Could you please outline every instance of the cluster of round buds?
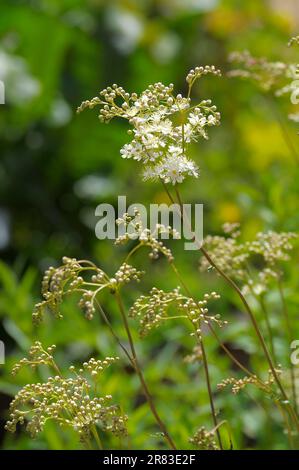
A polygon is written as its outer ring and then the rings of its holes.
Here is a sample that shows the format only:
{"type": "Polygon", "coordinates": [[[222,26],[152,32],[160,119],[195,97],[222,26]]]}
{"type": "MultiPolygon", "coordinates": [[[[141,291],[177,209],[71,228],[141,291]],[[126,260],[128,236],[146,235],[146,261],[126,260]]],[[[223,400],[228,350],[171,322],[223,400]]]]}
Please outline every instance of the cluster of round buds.
{"type": "Polygon", "coordinates": [[[85,315],[85,316],[88,320],[92,320],[95,312],[96,312],[96,310],[94,306],[95,292],[95,291],[90,290],[86,290],[83,294],[79,301],[78,305],[83,311],[85,315]]]}
{"type": "MultiPolygon", "coordinates": [[[[207,236],[204,240],[204,245],[209,254],[213,259],[217,260],[217,264],[221,270],[235,279],[245,282],[248,278],[248,273],[246,269],[245,263],[249,257],[249,252],[246,244],[240,243],[237,239],[237,232],[233,232],[229,237],[217,236],[207,236]]],[[[202,257],[200,260],[200,270],[203,271],[211,270],[212,266],[206,258],[202,257]]]]}
{"type": "MultiPolygon", "coordinates": [[[[6,429],[14,433],[18,423],[22,425],[27,423],[26,428],[33,438],[43,430],[46,421],[50,419],[56,421],[58,425],[72,427],[79,435],[82,442],[91,435],[91,430],[95,425],[99,425],[103,431],[111,432],[117,435],[126,435],[126,417],[121,414],[119,407],[111,403],[112,397],[108,395],[102,397],[93,396],[95,389],[92,385],[94,379],[108,366],[115,362],[116,358],[107,357],[102,361],[97,361],[93,359],[83,364],[82,368],[77,373],[73,366],[69,369],[76,374],[74,378],[65,378],[61,375],[48,378],[46,382],[29,384],[20,390],[10,405],[10,417],[6,424],[6,429]],[[89,381],[83,374],[87,371],[90,377],[89,381]]],[[[32,353],[36,355],[41,348],[37,344],[33,346],[32,353]]],[[[45,351],[53,351],[52,346],[45,351]]]]}
{"type": "Polygon", "coordinates": [[[57,268],[49,267],[45,272],[42,282],[42,293],[45,299],[48,300],[52,293],[60,294],[66,281],[70,279],[75,278],[77,274],[81,267],[77,260],[74,258],[63,257],[62,262],[63,262],[62,266],[57,268]]]}
{"type": "Polygon", "coordinates": [[[50,346],[44,349],[42,345],[39,341],[36,341],[31,347],[29,351],[29,358],[25,357],[15,364],[12,370],[13,375],[17,374],[21,368],[21,367],[25,366],[29,366],[33,368],[37,367],[39,365],[46,365],[53,366],[53,353],[56,347],[55,345],[50,346]]]}
{"type": "Polygon", "coordinates": [[[149,255],[150,259],[158,259],[160,253],[161,254],[166,257],[169,262],[173,261],[173,256],[170,249],[165,246],[162,241],[157,238],[162,237],[171,237],[176,239],[180,238],[180,234],[170,226],[166,226],[162,224],[156,224],[156,225],[152,232],[150,229],[144,228],[143,222],[137,207],[134,210],[134,216],[126,213],[115,222],[119,225],[124,225],[126,229],[125,233],[121,235],[116,239],[115,244],[123,244],[130,240],[134,239],[134,240],[138,239],[141,244],[151,248],[149,255]]]}
{"type": "Polygon", "coordinates": [[[240,228],[240,224],[238,223],[224,223],[222,227],[225,234],[230,236],[233,238],[237,238],[241,235],[240,228]]]}
{"type": "Polygon", "coordinates": [[[296,239],[297,235],[291,232],[284,232],[278,233],[273,231],[269,231],[265,233],[261,232],[257,234],[256,240],[252,242],[248,243],[248,250],[253,253],[256,253],[262,255],[266,263],[271,267],[275,266],[279,261],[285,261],[289,260],[289,256],[288,252],[293,249],[292,241],[296,239]]]}
{"type": "Polygon", "coordinates": [[[214,292],[205,295],[203,300],[197,301],[189,297],[182,295],[179,287],[170,292],[166,292],[160,289],[153,287],[148,296],[140,296],[135,302],[131,308],[129,314],[130,316],[139,320],[140,324],[140,335],[144,336],[149,333],[152,329],[158,327],[164,320],[168,319],[177,318],[177,315],[172,315],[172,310],[176,310],[179,314],[179,317],[187,319],[192,322],[195,332],[191,335],[201,336],[201,322],[208,323],[214,321],[217,325],[222,326],[228,322],[221,321],[219,315],[212,316],[208,314],[207,302],[212,299],[218,299],[219,295],[214,292]]]}
{"type": "Polygon", "coordinates": [[[248,385],[251,384],[260,386],[259,385],[259,381],[256,375],[252,376],[249,376],[251,377],[246,376],[241,379],[229,378],[225,379],[220,383],[217,386],[218,390],[222,390],[228,386],[232,386],[232,392],[233,394],[237,394],[248,385]]]}
{"type": "Polygon", "coordinates": [[[191,336],[197,336],[199,339],[201,336],[201,327],[202,323],[209,325],[211,321],[212,322],[216,323],[218,327],[222,327],[228,323],[227,321],[221,319],[220,314],[213,315],[209,315],[208,302],[212,300],[218,300],[221,296],[215,292],[213,292],[204,294],[203,300],[197,301],[193,300],[195,299],[187,298],[180,304],[180,308],[183,308],[187,313],[188,317],[192,322],[195,329],[195,333],[191,333],[191,336]]]}
{"type": "Polygon", "coordinates": [[[141,278],[141,276],[145,273],[144,271],[140,271],[130,265],[126,263],[123,263],[115,274],[114,278],[110,279],[110,282],[115,279],[118,285],[125,283],[128,283],[133,280],[139,282],[141,278]]]}
{"type": "Polygon", "coordinates": [[[292,37],[288,43],[288,46],[291,47],[293,45],[299,45],[299,36],[295,36],[297,37],[292,37]]]}
{"type": "Polygon", "coordinates": [[[203,450],[219,450],[219,448],[216,443],[215,436],[215,432],[211,431],[207,431],[205,427],[200,427],[196,432],[193,437],[189,439],[189,442],[198,449],[203,450]]]}
{"type": "Polygon", "coordinates": [[[178,232],[170,226],[165,226],[162,224],[156,224],[155,228],[151,233],[151,230],[142,228],[139,234],[139,240],[143,245],[151,248],[149,255],[150,259],[154,260],[159,258],[159,253],[166,257],[169,262],[173,262],[174,258],[170,249],[166,247],[162,241],[158,239],[159,236],[177,238],[181,238],[178,232]]]}
{"type": "Polygon", "coordinates": [[[164,319],[168,317],[168,308],[171,303],[178,299],[179,295],[179,288],[167,293],[155,287],[150,290],[149,296],[140,296],[134,303],[129,312],[129,316],[139,319],[140,325],[140,331],[139,329],[140,336],[145,336],[154,328],[158,327],[164,319]]]}
{"type": "Polygon", "coordinates": [[[134,240],[138,238],[143,228],[143,225],[139,210],[136,208],[134,208],[134,214],[125,213],[115,221],[117,226],[123,226],[124,233],[117,237],[115,241],[116,245],[125,243],[130,240],[134,240]]]}
{"type": "Polygon", "coordinates": [[[93,109],[94,107],[102,104],[102,100],[98,97],[95,97],[90,100],[83,101],[79,107],[77,109],[77,113],[80,113],[86,109],[93,109]]]}
{"type": "Polygon", "coordinates": [[[32,316],[34,322],[38,323],[42,320],[44,311],[47,307],[57,318],[61,318],[61,315],[59,311],[59,306],[65,293],[66,287],[68,292],[75,290],[82,284],[83,280],[78,274],[80,271],[81,267],[78,261],[74,258],[63,257],[63,265],[57,268],[50,267],[46,270],[42,282],[42,295],[45,300],[36,304],[32,316]]]}
{"type": "Polygon", "coordinates": [[[166,259],[171,263],[174,259],[173,255],[170,249],[165,246],[162,241],[160,241],[150,236],[146,241],[142,240],[145,245],[150,247],[151,249],[150,253],[149,254],[150,259],[155,260],[159,258],[159,254],[161,254],[166,257],[166,259]]]}
{"type": "Polygon", "coordinates": [[[98,269],[96,274],[92,275],[91,279],[92,283],[99,285],[102,285],[106,283],[107,281],[107,276],[105,272],[99,269],[98,269]]]}
{"type": "Polygon", "coordinates": [[[249,51],[244,51],[242,52],[234,52],[230,54],[229,59],[232,63],[237,63],[239,68],[233,70],[228,73],[228,76],[233,77],[247,78],[250,79],[258,85],[262,90],[267,92],[272,89],[276,89],[276,94],[280,95],[279,90],[284,88],[284,82],[288,83],[288,79],[294,68],[294,64],[286,64],[282,62],[269,62],[266,58],[262,57],[257,58],[252,56],[249,51]]]}
{"type": "Polygon", "coordinates": [[[113,405],[108,405],[107,403],[112,397],[108,395],[103,398],[98,398],[90,399],[87,395],[85,402],[81,405],[80,409],[73,420],[69,420],[69,425],[71,425],[74,430],[78,432],[81,442],[90,437],[91,433],[89,429],[96,424],[99,425],[102,431],[111,433],[117,436],[127,436],[127,431],[126,426],[127,416],[121,414],[119,406],[113,405]]]}
{"type": "MultiPolygon", "coordinates": [[[[119,360],[119,357],[107,357],[103,360],[97,360],[93,358],[90,358],[88,362],[84,362],[83,364],[83,368],[78,371],[83,374],[83,371],[87,371],[92,377],[97,377],[99,373],[101,373],[112,364],[119,360]]],[[[71,371],[75,371],[74,365],[69,368],[71,371]]]]}
{"type": "Polygon", "coordinates": [[[87,318],[91,319],[95,311],[93,304],[93,300],[94,291],[85,288],[86,285],[94,284],[95,290],[101,287],[108,286],[109,278],[104,271],[99,268],[92,262],[84,260],[79,261],[74,258],[63,257],[63,265],[57,268],[50,267],[45,273],[42,284],[42,293],[45,300],[36,304],[32,315],[34,323],[39,323],[43,317],[44,310],[48,308],[58,318],[62,317],[59,308],[65,294],[77,292],[84,292],[78,305],[84,309],[87,318]],[[88,276],[87,283],[82,275],[88,276]]]}
{"type": "MultiPolygon", "coordinates": [[[[268,376],[267,380],[261,380],[255,375],[250,376],[246,376],[241,379],[231,378],[226,379],[217,385],[218,390],[221,390],[228,386],[232,386],[232,393],[235,394],[239,393],[243,389],[248,385],[254,385],[262,390],[267,391],[271,388],[274,383],[275,385],[275,379],[272,371],[268,369],[268,376]]],[[[275,370],[277,375],[282,375],[282,370],[279,365],[275,370]]]]}
{"type": "Polygon", "coordinates": [[[279,278],[279,272],[267,267],[263,269],[258,273],[258,278],[256,281],[252,279],[248,279],[248,282],[243,285],[242,290],[243,295],[254,294],[259,296],[266,292],[269,285],[275,280],[277,281],[279,278]]]}
{"type": "Polygon", "coordinates": [[[221,71],[218,69],[213,65],[205,65],[207,66],[203,66],[195,67],[195,69],[191,69],[187,76],[186,75],[186,80],[188,84],[193,84],[195,80],[196,80],[208,74],[212,74],[217,76],[221,76],[221,71]]]}
{"type": "Polygon", "coordinates": [[[135,103],[135,105],[142,111],[149,113],[153,111],[156,111],[158,107],[162,104],[166,104],[170,106],[174,103],[172,94],[173,92],[174,86],[173,84],[165,85],[160,82],[151,85],[144,91],[141,94],[135,103]]]}
{"type": "Polygon", "coordinates": [[[197,363],[202,361],[202,349],[200,345],[196,345],[193,349],[191,354],[186,355],[184,358],[184,362],[188,364],[190,364],[197,363]]]}

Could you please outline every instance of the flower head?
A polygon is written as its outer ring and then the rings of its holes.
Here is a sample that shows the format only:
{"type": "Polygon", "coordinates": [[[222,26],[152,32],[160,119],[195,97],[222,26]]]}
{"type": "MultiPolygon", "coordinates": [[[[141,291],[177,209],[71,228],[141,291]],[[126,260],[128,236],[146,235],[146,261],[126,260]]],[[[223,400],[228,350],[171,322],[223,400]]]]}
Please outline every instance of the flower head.
{"type": "Polygon", "coordinates": [[[78,110],[80,112],[85,109],[100,105],[100,121],[108,123],[112,118],[119,117],[128,120],[131,126],[129,133],[131,137],[131,141],[124,145],[120,151],[122,158],[136,160],[144,165],[143,176],[144,180],[153,180],[160,179],[166,183],[177,184],[183,182],[187,176],[198,177],[199,173],[197,165],[187,157],[187,147],[192,142],[196,142],[201,138],[208,139],[208,127],[219,125],[220,121],[220,114],[210,100],[204,100],[195,106],[191,105],[190,95],[192,87],[197,79],[208,74],[219,76],[221,72],[213,66],[197,67],[189,72],[186,79],[189,89],[187,97],[174,93],[173,83],[167,86],[159,82],[151,85],[139,95],[135,93],[129,94],[121,87],[114,85],[101,91],[99,96],[82,103],[78,110]]]}

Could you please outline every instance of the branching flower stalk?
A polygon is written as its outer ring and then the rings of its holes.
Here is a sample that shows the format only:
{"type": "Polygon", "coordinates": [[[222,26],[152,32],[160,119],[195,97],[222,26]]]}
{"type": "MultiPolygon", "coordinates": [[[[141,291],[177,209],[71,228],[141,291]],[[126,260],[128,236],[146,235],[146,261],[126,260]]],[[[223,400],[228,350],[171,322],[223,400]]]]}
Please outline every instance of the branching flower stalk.
{"type": "MultiPolygon", "coordinates": [[[[42,285],[42,291],[45,300],[37,304],[33,313],[33,321],[40,322],[43,317],[45,309],[50,310],[57,318],[61,318],[60,305],[65,295],[77,293],[81,296],[78,304],[85,314],[87,319],[91,320],[100,304],[98,300],[99,293],[106,289],[115,296],[130,346],[131,353],[130,355],[122,345],[122,347],[133,366],[140,380],[144,393],[154,417],[171,448],[175,449],[175,445],[168,432],[164,423],[157,412],[154,402],[146,383],[138,361],[132,337],[123,307],[120,295],[120,286],[131,281],[139,281],[144,272],[136,269],[125,262],[122,264],[113,277],[109,277],[104,271],[93,263],[85,260],[79,260],[64,257],[62,266],[55,268],[51,267],[46,271],[42,285]],[[86,279],[86,275],[89,275],[90,279],[86,279]]],[[[144,243],[150,244],[153,251],[153,257],[158,243],[154,238],[151,240],[144,240],[144,243]]],[[[169,256],[169,251],[165,246],[162,251],[169,256]]],[[[118,338],[113,331],[114,339],[118,338]]],[[[103,316],[103,309],[100,314],[103,316]]],[[[123,240],[118,240],[118,244],[123,240]]],[[[105,321],[109,321],[106,316],[105,321]]]]}
{"type": "Polygon", "coordinates": [[[20,390],[10,405],[10,418],[6,424],[6,429],[12,432],[16,431],[17,425],[27,422],[26,429],[33,438],[42,432],[47,422],[51,420],[57,423],[61,427],[71,427],[78,435],[83,445],[88,449],[92,448],[91,438],[93,437],[99,449],[103,448],[98,432],[97,425],[105,432],[112,433],[117,436],[123,436],[127,435],[126,424],[127,417],[122,415],[118,406],[111,404],[112,397],[108,395],[102,397],[97,394],[97,386],[99,378],[104,370],[119,358],[106,357],[103,361],[92,358],[78,370],[73,365],[69,369],[72,377],[64,377],[56,363],[53,356],[55,344],[45,349],[38,340],[30,349],[28,358],[24,358],[14,366],[12,373],[16,374],[22,367],[27,366],[34,368],[41,365],[45,365],[54,370],[55,376],[50,376],[45,382],[29,384],[20,390]]]}

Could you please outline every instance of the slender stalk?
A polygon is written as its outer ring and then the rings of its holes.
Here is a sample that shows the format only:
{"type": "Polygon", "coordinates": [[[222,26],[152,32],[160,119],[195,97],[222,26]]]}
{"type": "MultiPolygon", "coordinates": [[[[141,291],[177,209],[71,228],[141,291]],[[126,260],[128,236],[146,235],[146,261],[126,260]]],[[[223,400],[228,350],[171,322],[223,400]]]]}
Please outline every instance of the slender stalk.
{"type": "Polygon", "coordinates": [[[128,339],[130,347],[132,358],[134,363],[134,367],[139,378],[142,388],[151,410],[165,438],[169,444],[172,449],[176,450],[176,447],[174,443],[167,430],[166,426],[160,417],[157,411],[152,397],[146,383],[138,360],[133,339],[131,333],[125,311],[119,291],[116,291],[115,295],[124,326],[128,339]]]}
{"type": "Polygon", "coordinates": [[[206,383],[208,392],[210,405],[211,413],[213,420],[219,445],[221,450],[223,450],[223,448],[219,430],[218,427],[218,423],[215,409],[213,397],[210,380],[208,364],[206,353],[202,336],[200,336],[200,346],[202,351],[202,355],[205,374],[206,383]]]}
{"type": "Polygon", "coordinates": [[[101,315],[104,321],[107,325],[112,335],[129,360],[133,367],[134,368],[135,367],[133,359],[130,354],[126,348],[122,343],[120,339],[116,333],[115,332],[105,312],[100,303],[96,300],[96,303],[99,309],[101,315]]]}
{"type": "MultiPolygon", "coordinates": [[[[205,374],[205,378],[208,392],[211,412],[212,417],[216,432],[218,441],[219,443],[220,449],[223,449],[222,443],[220,435],[218,428],[218,423],[216,414],[211,386],[210,379],[208,363],[206,354],[203,340],[200,334],[199,343],[202,351],[202,355],[205,374]]],[[[189,289],[182,278],[178,270],[173,262],[171,262],[171,265],[178,278],[189,296],[192,297],[189,289]]]]}
{"type": "Polygon", "coordinates": [[[103,446],[100,438],[95,425],[94,424],[91,428],[92,433],[94,437],[99,449],[102,450],[103,450],[103,446]]]}
{"type": "Polygon", "coordinates": [[[295,446],[294,445],[293,432],[289,422],[289,417],[279,402],[277,400],[277,406],[286,424],[286,428],[288,435],[289,441],[292,449],[294,449],[295,446]]]}
{"type": "Polygon", "coordinates": [[[267,308],[264,299],[262,295],[260,295],[256,297],[261,307],[262,313],[263,311],[265,321],[266,323],[269,341],[271,353],[274,360],[275,364],[277,364],[277,359],[274,344],[273,334],[271,325],[267,308]]]}
{"type": "MultiPolygon", "coordinates": [[[[289,344],[292,342],[292,334],[291,323],[290,319],[287,305],[285,297],[282,283],[281,276],[279,276],[278,279],[278,288],[281,301],[282,305],[283,314],[287,331],[289,344]]],[[[297,401],[298,397],[297,398],[296,381],[295,374],[293,365],[290,361],[291,384],[292,386],[292,393],[294,404],[295,409],[297,414],[298,414],[298,405],[297,401]]]]}

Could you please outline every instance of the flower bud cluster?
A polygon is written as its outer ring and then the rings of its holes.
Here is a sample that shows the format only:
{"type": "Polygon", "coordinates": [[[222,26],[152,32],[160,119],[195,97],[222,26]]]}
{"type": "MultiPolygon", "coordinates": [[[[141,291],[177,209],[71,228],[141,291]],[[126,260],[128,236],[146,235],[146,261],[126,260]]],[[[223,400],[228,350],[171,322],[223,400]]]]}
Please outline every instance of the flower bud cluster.
{"type": "Polygon", "coordinates": [[[14,366],[12,370],[12,375],[16,375],[23,366],[29,366],[33,368],[37,367],[39,365],[44,365],[53,366],[53,353],[56,348],[55,344],[44,349],[41,342],[37,341],[30,347],[28,355],[30,356],[22,359],[17,363],[14,366]]]}
{"type": "Polygon", "coordinates": [[[170,249],[166,247],[162,241],[157,238],[161,235],[167,235],[173,238],[179,238],[179,233],[170,226],[166,226],[157,223],[153,231],[144,227],[139,211],[136,209],[133,216],[126,213],[116,221],[118,225],[124,225],[126,230],[124,234],[118,237],[115,242],[116,245],[124,244],[133,238],[134,239],[138,239],[141,245],[149,247],[151,249],[149,256],[152,260],[158,259],[159,255],[160,254],[166,257],[169,262],[173,261],[174,258],[170,249]]]}
{"type": "MultiPolygon", "coordinates": [[[[205,248],[211,257],[217,262],[217,266],[226,274],[235,280],[242,283],[242,291],[244,295],[250,293],[255,295],[259,295],[266,291],[268,285],[279,277],[280,273],[279,263],[290,260],[289,251],[293,249],[293,243],[297,236],[295,233],[287,232],[278,233],[273,231],[269,231],[264,233],[259,232],[254,240],[246,242],[241,242],[239,238],[240,236],[239,224],[225,224],[223,227],[226,236],[207,236],[204,241],[205,248]],[[256,269],[256,255],[261,256],[262,266],[259,262],[259,270],[256,269]]],[[[204,271],[212,269],[210,262],[203,256],[200,261],[200,270],[204,271]]]]}
{"type": "MultiPolygon", "coordinates": [[[[240,379],[233,378],[229,378],[225,379],[217,385],[218,390],[222,390],[231,384],[233,394],[238,394],[242,390],[248,385],[254,385],[260,389],[265,391],[269,391],[269,390],[276,382],[272,371],[268,369],[268,379],[261,381],[256,375],[246,376],[240,379]]],[[[279,366],[274,370],[278,376],[282,374],[282,370],[279,366]]]]}
{"type": "Polygon", "coordinates": [[[92,319],[96,311],[96,302],[98,293],[107,287],[113,293],[116,288],[133,280],[138,282],[144,273],[126,263],[120,267],[113,277],[110,278],[103,270],[99,268],[93,263],[85,260],[81,261],[64,257],[62,266],[55,268],[52,267],[47,270],[43,279],[42,288],[42,293],[45,300],[36,304],[33,313],[33,320],[37,323],[42,320],[45,309],[49,309],[56,317],[61,318],[62,316],[59,310],[61,302],[66,294],[71,294],[76,293],[80,294],[78,305],[82,310],[88,320],[92,319]]]}
{"type": "Polygon", "coordinates": [[[288,45],[289,47],[293,45],[299,45],[299,36],[295,36],[297,37],[292,37],[289,42],[288,45]]]}
{"type": "Polygon", "coordinates": [[[198,449],[203,450],[219,450],[219,448],[216,442],[215,437],[215,433],[212,431],[207,431],[205,427],[200,427],[196,432],[193,437],[189,439],[189,442],[198,449]]]}
{"type": "Polygon", "coordinates": [[[189,297],[182,295],[179,287],[170,292],[166,292],[155,287],[150,290],[149,296],[140,296],[135,302],[131,308],[129,314],[133,318],[137,318],[140,324],[140,328],[139,332],[141,336],[147,335],[152,329],[156,328],[166,320],[179,317],[187,319],[192,322],[195,329],[195,334],[200,335],[201,331],[200,327],[202,322],[207,324],[211,321],[216,322],[219,326],[223,326],[226,322],[221,321],[218,315],[212,316],[208,314],[207,304],[209,300],[218,299],[219,295],[214,292],[210,294],[205,294],[203,300],[197,301],[189,297]]]}
{"type": "Polygon", "coordinates": [[[256,240],[248,244],[248,248],[250,252],[262,255],[266,263],[271,267],[276,266],[278,262],[283,261],[288,261],[290,258],[288,252],[292,250],[293,246],[292,242],[299,237],[296,234],[291,232],[284,232],[278,233],[273,231],[269,231],[265,233],[259,232],[256,237],[256,240]]]}
{"type": "Polygon", "coordinates": [[[194,68],[196,69],[191,69],[189,73],[187,75],[186,80],[188,84],[192,84],[197,79],[208,74],[216,75],[217,76],[221,76],[221,71],[218,69],[213,65],[209,66],[209,65],[205,66],[199,66],[194,68]]]}
{"type": "MultiPolygon", "coordinates": [[[[126,416],[122,415],[118,406],[111,403],[112,395],[98,396],[95,391],[94,382],[105,369],[115,362],[118,358],[107,357],[103,361],[92,358],[77,371],[72,365],[69,370],[74,373],[74,377],[64,378],[61,374],[49,377],[45,382],[29,384],[21,389],[10,404],[10,417],[6,424],[6,430],[15,432],[18,424],[26,425],[26,429],[32,437],[36,437],[38,433],[42,432],[47,421],[52,419],[60,426],[70,427],[78,433],[80,439],[83,443],[91,437],[91,431],[96,424],[105,432],[110,432],[118,436],[126,435],[126,416]]],[[[35,343],[29,352],[30,360],[25,359],[21,364],[48,364],[48,359],[57,372],[59,371],[51,354],[55,346],[45,349],[39,343],[35,343]]]]}
{"type": "Polygon", "coordinates": [[[273,90],[277,96],[279,96],[289,91],[289,78],[293,76],[296,68],[296,64],[286,64],[282,62],[269,62],[266,58],[262,57],[257,58],[252,56],[249,51],[245,51],[241,52],[232,52],[229,57],[230,62],[234,63],[238,68],[231,70],[227,75],[231,77],[238,77],[251,80],[262,90],[266,92],[273,90]]]}

